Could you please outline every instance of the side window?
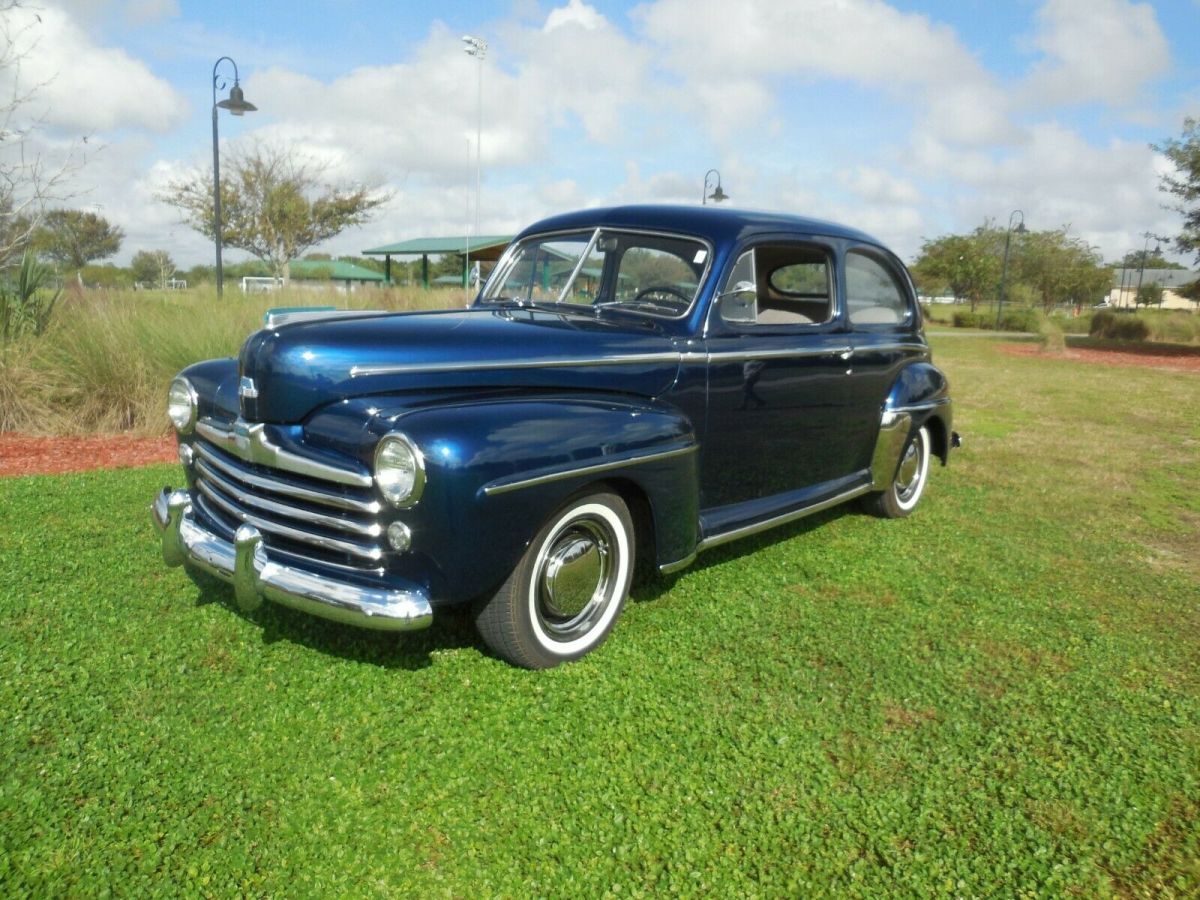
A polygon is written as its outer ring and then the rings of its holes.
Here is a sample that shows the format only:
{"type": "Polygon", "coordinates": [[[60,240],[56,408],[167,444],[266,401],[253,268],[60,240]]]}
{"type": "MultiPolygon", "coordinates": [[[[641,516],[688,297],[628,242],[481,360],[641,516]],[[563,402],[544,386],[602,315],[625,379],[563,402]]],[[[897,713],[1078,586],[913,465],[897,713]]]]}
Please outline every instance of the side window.
{"type": "Polygon", "coordinates": [[[851,323],[857,325],[897,325],[906,322],[911,314],[905,289],[894,270],[875,258],[860,251],[850,251],[846,256],[846,299],[851,323]]]}
{"type": "Polygon", "coordinates": [[[725,321],[746,325],[776,326],[821,324],[832,319],[834,312],[834,297],[831,256],[827,249],[816,245],[796,243],[768,243],[748,250],[738,259],[723,287],[720,314],[725,321]]]}

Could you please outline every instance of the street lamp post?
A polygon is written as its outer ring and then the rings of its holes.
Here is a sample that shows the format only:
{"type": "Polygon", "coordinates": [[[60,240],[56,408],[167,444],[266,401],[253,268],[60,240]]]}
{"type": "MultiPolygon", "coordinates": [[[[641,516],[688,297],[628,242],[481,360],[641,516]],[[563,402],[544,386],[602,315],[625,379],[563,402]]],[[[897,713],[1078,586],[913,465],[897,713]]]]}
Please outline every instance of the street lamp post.
{"type": "Polygon", "coordinates": [[[1023,234],[1027,231],[1024,221],[1023,210],[1014,210],[1010,215],[1006,237],[1005,247],[1002,268],[1002,276],[1000,284],[997,311],[997,315],[995,327],[999,328],[1005,294],[1007,270],[1009,258],[1011,237],[1014,230],[1014,218],[1020,217],[1016,227],[1016,233],[1023,234]]]}
{"type": "Polygon", "coordinates": [[[710,198],[715,203],[730,199],[728,195],[724,193],[721,184],[721,177],[719,171],[714,168],[705,173],[702,191],[702,205],[705,205],[710,198]],[[710,176],[716,176],[715,188],[709,193],[710,176]]]}
{"type": "MultiPolygon", "coordinates": [[[[464,35],[461,40],[465,43],[464,52],[478,60],[477,75],[477,115],[475,195],[474,233],[477,238],[479,234],[481,166],[482,97],[482,80],[483,62],[486,56],[488,46],[486,41],[476,36],[464,35]]],[[[469,249],[469,237],[467,247],[467,255],[465,256],[466,278],[470,280],[469,249]]]]}
{"type": "MultiPolygon", "coordinates": [[[[223,295],[223,274],[222,255],[223,229],[220,188],[218,128],[218,108],[228,109],[232,115],[241,117],[245,112],[254,111],[258,108],[245,101],[240,85],[236,62],[228,56],[223,56],[214,63],[212,77],[212,93],[213,99],[212,114],[214,194],[214,234],[216,269],[216,282],[218,299],[223,295]],[[216,98],[219,77],[218,68],[223,61],[228,61],[234,70],[234,82],[227,99],[218,102],[216,98]]],[[[227,82],[222,82],[219,88],[223,90],[227,82]]]]}
{"type": "MultiPolygon", "coordinates": [[[[1148,251],[1148,247],[1149,241],[1154,235],[1148,231],[1143,234],[1145,240],[1143,250],[1139,260],[1139,271],[1137,285],[1134,294],[1134,309],[1136,313],[1139,300],[1148,251]]],[[[1156,245],[1152,254],[1156,257],[1161,256],[1161,250],[1156,238],[1156,245]]]]}

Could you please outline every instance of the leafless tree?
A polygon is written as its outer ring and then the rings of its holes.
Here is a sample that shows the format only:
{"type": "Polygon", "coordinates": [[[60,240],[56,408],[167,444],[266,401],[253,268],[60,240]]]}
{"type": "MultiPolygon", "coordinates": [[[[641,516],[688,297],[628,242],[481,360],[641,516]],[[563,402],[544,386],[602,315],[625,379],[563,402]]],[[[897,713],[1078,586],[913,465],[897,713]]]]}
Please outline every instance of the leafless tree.
{"type": "Polygon", "coordinates": [[[30,114],[31,103],[45,83],[26,84],[22,77],[22,63],[36,50],[41,19],[35,9],[17,0],[0,0],[0,268],[11,265],[18,259],[41,222],[48,204],[62,202],[73,195],[68,180],[80,164],[79,143],[72,145],[63,156],[50,160],[33,139],[43,124],[42,118],[30,114]]]}

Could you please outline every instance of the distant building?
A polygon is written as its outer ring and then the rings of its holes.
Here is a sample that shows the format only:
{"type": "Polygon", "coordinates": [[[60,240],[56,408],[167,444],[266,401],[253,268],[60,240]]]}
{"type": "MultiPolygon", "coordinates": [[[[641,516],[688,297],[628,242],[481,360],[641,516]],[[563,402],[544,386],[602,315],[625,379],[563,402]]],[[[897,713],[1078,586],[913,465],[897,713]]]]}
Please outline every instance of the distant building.
{"type": "Polygon", "coordinates": [[[1136,296],[1139,283],[1143,286],[1156,283],[1162,287],[1164,291],[1161,309],[1196,310],[1197,304],[1179,295],[1178,289],[1200,278],[1200,273],[1184,269],[1160,269],[1114,268],[1113,283],[1109,293],[1109,302],[1113,307],[1134,309],[1136,302],[1136,296]]]}

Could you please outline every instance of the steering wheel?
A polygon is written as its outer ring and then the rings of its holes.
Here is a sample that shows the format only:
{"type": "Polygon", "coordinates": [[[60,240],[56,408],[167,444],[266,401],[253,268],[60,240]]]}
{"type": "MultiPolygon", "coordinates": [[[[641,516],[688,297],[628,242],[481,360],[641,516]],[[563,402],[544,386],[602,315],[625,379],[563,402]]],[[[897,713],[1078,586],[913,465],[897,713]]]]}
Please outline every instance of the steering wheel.
{"type": "Polygon", "coordinates": [[[633,299],[634,303],[644,300],[651,301],[668,299],[680,301],[685,306],[690,305],[692,298],[682,290],[669,285],[651,285],[639,291],[633,299]]]}

